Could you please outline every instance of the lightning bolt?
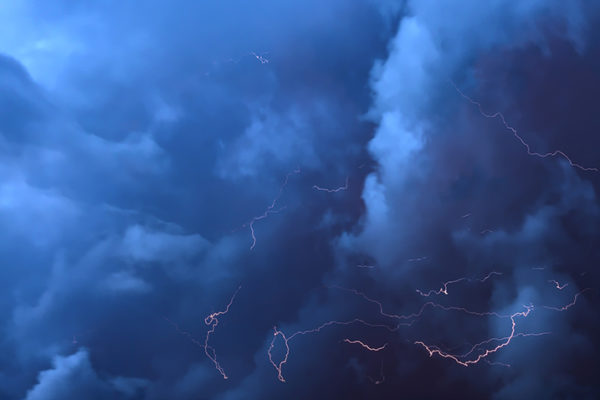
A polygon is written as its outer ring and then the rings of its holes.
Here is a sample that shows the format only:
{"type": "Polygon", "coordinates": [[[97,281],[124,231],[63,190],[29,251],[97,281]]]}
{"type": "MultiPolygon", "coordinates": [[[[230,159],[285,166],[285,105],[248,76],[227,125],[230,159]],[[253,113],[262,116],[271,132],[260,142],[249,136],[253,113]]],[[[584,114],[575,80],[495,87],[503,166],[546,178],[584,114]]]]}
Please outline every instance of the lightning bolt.
{"type": "MultiPolygon", "coordinates": [[[[506,341],[511,337],[504,337],[502,338],[491,338],[478,343],[472,346],[470,350],[463,354],[457,357],[465,358],[472,354],[475,350],[487,344],[491,343],[495,341],[506,341]]],[[[548,335],[552,333],[552,332],[525,333],[520,332],[521,333],[514,334],[513,338],[522,337],[535,337],[548,335]]]]}
{"type": "Polygon", "coordinates": [[[219,323],[219,317],[228,313],[231,306],[241,287],[240,285],[234,293],[231,298],[225,309],[225,310],[212,313],[207,316],[204,321],[206,325],[211,328],[207,332],[205,338],[204,347],[205,353],[210,360],[214,363],[216,369],[220,372],[224,379],[228,379],[228,377],[216,358],[216,354],[215,349],[208,344],[211,335],[214,333],[215,329],[219,323]]]}
{"type": "MultiPolygon", "coordinates": [[[[493,317],[510,320],[510,333],[506,336],[489,338],[470,346],[469,350],[461,354],[457,354],[446,351],[437,346],[427,344],[422,340],[416,340],[412,343],[423,347],[431,358],[436,355],[450,360],[459,365],[467,367],[484,361],[488,364],[510,367],[510,364],[491,361],[486,358],[510,345],[515,338],[526,337],[537,337],[552,334],[548,331],[528,333],[524,332],[517,332],[517,320],[527,318],[534,310],[534,304],[523,305],[524,311],[518,311],[511,314],[504,314],[493,311],[475,311],[464,307],[444,305],[430,301],[422,304],[418,311],[408,314],[395,314],[385,311],[383,304],[358,290],[339,286],[331,286],[330,289],[336,289],[350,293],[378,307],[378,315],[398,321],[395,326],[370,322],[357,318],[345,321],[328,321],[315,328],[296,332],[288,336],[281,330],[274,326],[273,338],[267,351],[269,360],[277,372],[277,379],[282,382],[286,381],[283,375],[283,367],[289,360],[291,340],[298,336],[321,332],[324,328],[335,325],[346,325],[359,324],[369,327],[383,328],[391,332],[396,332],[400,326],[411,326],[418,318],[422,317],[427,309],[439,309],[445,311],[452,311],[480,317],[493,317]],[[272,352],[279,337],[283,341],[285,353],[282,359],[278,362],[274,360],[272,352]]],[[[448,293],[448,285],[462,281],[472,281],[485,282],[492,277],[502,275],[500,272],[493,271],[481,278],[461,278],[446,282],[439,291],[432,291],[423,295],[448,293]]],[[[387,347],[388,342],[379,347],[371,346],[361,339],[354,339],[344,338],[343,343],[356,344],[369,351],[374,352],[382,351],[387,347]]],[[[557,311],[564,311],[576,304],[578,297],[591,288],[587,288],[575,294],[573,300],[564,306],[559,307],[543,306],[545,308],[557,311]]],[[[383,380],[372,381],[377,384],[383,380]]]]}
{"type": "Polygon", "coordinates": [[[448,286],[452,284],[464,281],[470,281],[468,282],[477,281],[483,283],[493,276],[500,276],[503,274],[499,272],[493,271],[489,273],[482,279],[474,278],[462,277],[450,281],[444,282],[441,288],[437,290],[431,290],[427,292],[423,292],[417,288],[416,290],[421,296],[428,297],[432,295],[439,295],[441,294],[448,295],[448,286]]]}
{"type": "Polygon", "coordinates": [[[568,286],[568,283],[566,283],[562,285],[560,285],[558,281],[554,280],[548,280],[549,283],[553,283],[558,290],[562,290],[563,289],[567,286],[568,286]]]}
{"type": "Polygon", "coordinates": [[[482,345],[486,342],[496,341],[501,341],[501,343],[486,350],[472,359],[463,360],[460,356],[455,355],[445,352],[434,346],[429,346],[421,341],[415,341],[414,343],[423,347],[428,353],[431,358],[435,353],[443,358],[447,358],[452,360],[458,364],[466,367],[473,364],[476,364],[483,359],[509,345],[515,336],[516,322],[516,317],[522,317],[524,318],[528,316],[534,308],[533,305],[524,305],[525,311],[513,313],[510,317],[511,321],[511,334],[505,338],[496,338],[488,339],[487,341],[476,344],[474,347],[478,347],[482,345]]]}
{"type": "Polygon", "coordinates": [[[253,56],[255,58],[262,64],[267,64],[271,61],[265,57],[254,52],[250,52],[249,54],[253,56]]]}
{"type": "Polygon", "coordinates": [[[209,345],[209,341],[212,334],[214,333],[219,321],[218,317],[227,314],[235,299],[241,287],[240,285],[233,294],[229,302],[224,310],[212,313],[205,317],[204,322],[209,328],[206,333],[204,342],[201,342],[197,339],[189,332],[181,329],[178,324],[165,317],[163,318],[175,327],[177,332],[186,337],[194,344],[204,349],[205,354],[213,363],[218,372],[222,375],[225,380],[229,378],[217,360],[215,349],[209,345]]]}
{"type": "MultiPolygon", "coordinates": [[[[427,308],[438,308],[447,311],[455,311],[477,316],[494,316],[500,318],[510,318],[514,322],[514,318],[518,315],[522,315],[526,316],[531,310],[528,307],[525,313],[507,314],[502,314],[495,312],[479,312],[470,310],[462,307],[450,306],[446,306],[432,302],[428,302],[422,305],[418,311],[413,313],[404,315],[392,314],[385,311],[381,302],[371,298],[364,293],[355,289],[341,287],[339,286],[331,286],[330,288],[348,292],[360,297],[366,301],[377,306],[379,315],[399,321],[395,326],[391,326],[384,324],[373,323],[357,318],[345,321],[330,320],[324,323],[315,328],[295,332],[288,336],[281,330],[275,327],[272,340],[269,346],[267,353],[269,361],[276,371],[278,380],[282,382],[286,382],[283,373],[283,367],[288,361],[290,353],[290,341],[296,337],[309,334],[318,333],[323,329],[327,327],[337,325],[337,326],[359,324],[369,327],[376,328],[383,328],[391,332],[397,331],[400,326],[411,326],[417,318],[421,317],[427,308]],[[278,362],[275,361],[272,354],[277,338],[281,338],[283,342],[285,350],[283,358],[278,362]]],[[[372,347],[367,345],[361,340],[355,340],[345,339],[344,342],[360,344],[364,348],[371,351],[379,351],[386,347],[387,343],[380,348],[372,347]]],[[[510,337],[505,338],[507,342],[498,346],[497,350],[507,345],[515,334],[513,325],[513,331],[510,337]]],[[[441,351],[441,350],[431,347],[426,347],[433,352],[441,351]]],[[[481,280],[488,279],[489,275],[481,280]]],[[[525,306],[529,307],[533,310],[533,306],[525,306]]],[[[477,344],[476,348],[483,344],[477,344]]]]}
{"type": "Polygon", "coordinates": [[[485,112],[481,103],[474,100],[461,91],[453,81],[452,84],[458,93],[465,99],[477,107],[481,115],[490,119],[500,119],[500,120],[505,128],[510,131],[526,150],[528,155],[543,158],[554,157],[559,156],[566,160],[570,165],[583,171],[599,172],[600,170],[595,167],[585,167],[575,162],[566,154],[561,150],[555,150],[551,152],[543,153],[532,151],[530,145],[518,134],[517,129],[508,124],[504,116],[501,112],[497,112],[490,114],[485,112]]]}
{"type": "Polygon", "coordinates": [[[586,288],[575,294],[573,300],[569,303],[564,306],[560,307],[548,306],[543,306],[544,308],[557,311],[564,311],[575,305],[579,296],[585,292],[589,290],[591,290],[591,288],[586,288]]]}
{"type": "Polygon", "coordinates": [[[358,324],[373,328],[382,328],[392,332],[396,331],[399,327],[391,327],[387,325],[371,323],[359,318],[346,321],[328,321],[315,328],[301,331],[297,331],[289,336],[286,336],[284,332],[275,327],[274,330],[273,338],[269,346],[267,353],[269,361],[277,371],[277,377],[280,382],[287,382],[283,376],[283,366],[287,363],[290,353],[290,347],[289,342],[296,337],[309,334],[318,333],[323,329],[330,326],[344,326],[358,324]],[[278,337],[282,338],[285,348],[285,353],[282,359],[278,362],[274,361],[272,353],[275,346],[275,342],[278,337]]]}
{"type": "Polygon", "coordinates": [[[346,177],[345,184],[342,186],[335,188],[331,189],[327,188],[324,188],[317,185],[313,185],[313,189],[329,193],[336,193],[342,191],[344,191],[348,189],[349,177],[346,177]]]}
{"type": "Polygon", "coordinates": [[[282,185],[281,185],[277,195],[273,200],[271,204],[267,207],[263,214],[254,217],[247,223],[241,226],[244,227],[249,227],[251,234],[252,242],[249,250],[253,250],[256,245],[257,240],[254,225],[257,222],[266,218],[270,215],[280,212],[284,208],[277,209],[275,208],[279,200],[282,195],[284,190],[288,183],[290,176],[294,174],[298,174],[302,171],[298,168],[295,169],[287,174],[282,185]]]}
{"type": "Polygon", "coordinates": [[[346,343],[353,344],[357,344],[369,351],[373,352],[377,352],[383,350],[389,344],[387,343],[379,347],[372,347],[360,340],[355,340],[347,339],[347,338],[343,340],[346,343]]]}
{"type": "MultiPolygon", "coordinates": [[[[534,305],[524,305],[525,311],[515,313],[510,315],[511,325],[511,330],[510,335],[502,338],[491,338],[476,344],[466,353],[461,355],[457,355],[446,352],[435,346],[428,345],[421,341],[415,341],[414,343],[422,346],[428,353],[430,357],[436,354],[444,358],[450,359],[460,365],[465,366],[476,364],[490,355],[509,345],[514,338],[518,337],[541,336],[550,334],[552,332],[526,333],[515,333],[516,325],[516,317],[526,318],[534,309],[534,305]],[[502,343],[485,350],[476,357],[471,359],[467,359],[475,350],[485,345],[497,341],[502,343]]],[[[591,288],[587,288],[575,294],[573,300],[564,306],[559,307],[547,306],[542,307],[556,311],[564,311],[575,305],[579,296],[591,288]]]]}

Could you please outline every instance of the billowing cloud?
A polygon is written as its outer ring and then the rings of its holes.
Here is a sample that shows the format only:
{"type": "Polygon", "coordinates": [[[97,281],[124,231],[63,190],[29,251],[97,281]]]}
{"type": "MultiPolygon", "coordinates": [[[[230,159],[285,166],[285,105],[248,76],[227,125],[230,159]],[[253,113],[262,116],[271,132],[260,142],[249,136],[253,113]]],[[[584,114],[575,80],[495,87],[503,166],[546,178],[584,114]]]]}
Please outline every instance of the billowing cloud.
{"type": "Polygon", "coordinates": [[[592,398],[597,395],[597,282],[598,196],[600,164],[594,101],[600,90],[597,72],[597,7],[584,2],[377,1],[239,2],[97,2],[93,4],[10,0],[0,10],[4,34],[0,39],[0,228],[2,263],[0,270],[0,397],[10,399],[92,399],[435,398],[450,394],[468,398],[592,398]],[[462,358],[466,359],[511,334],[511,321],[517,321],[514,340],[478,364],[466,367],[443,355],[466,353],[475,342],[485,342],[462,358]]]}

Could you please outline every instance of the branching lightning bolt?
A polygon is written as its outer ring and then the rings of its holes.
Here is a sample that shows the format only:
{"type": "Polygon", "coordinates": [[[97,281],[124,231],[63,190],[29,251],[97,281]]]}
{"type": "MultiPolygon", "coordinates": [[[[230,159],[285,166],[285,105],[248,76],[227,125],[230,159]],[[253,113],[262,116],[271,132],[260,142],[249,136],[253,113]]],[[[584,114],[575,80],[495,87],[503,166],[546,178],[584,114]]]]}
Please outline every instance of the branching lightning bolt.
{"type": "MultiPolygon", "coordinates": [[[[523,337],[537,337],[552,334],[548,331],[528,333],[524,332],[517,332],[517,320],[527,318],[535,309],[533,304],[523,305],[524,310],[515,312],[511,314],[504,314],[493,311],[474,311],[464,307],[444,305],[430,301],[422,304],[418,311],[403,315],[386,312],[382,303],[368,296],[359,290],[337,286],[331,286],[330,288],[349,292],[377,306],[379,316],[388,318],[398,321],[394,326],[370,322],[357,318],[346,321],[328,321],[315,328],[296,332],[289,336],[275,326],[274,335],[267,353],[270,362],[277,372],[277,377],[281,382],[285,382],[283,375],[283,366],[287,363],[290,353],[290,341],[295,337],[312,333],[317,333],[326,327],[336,325],[342,325],[361,324],[368,327],[384,328],[391,332],[395,332],[402,326],[411,326],[415,321],[423,316],[425,311],[430,308],[457,312],[480,317],[493,317],[510,320],[510,333],[506,336],[489,338],[470,346],[468,351],[457,354],[442,350],[439,346],[426,344],[423,340],[415,340],[413,343],[424,348],[431,358],[435,355],[451,360],[455,363],[465,367],[477,364],[483,361],[488,364],[510,367],[510,364],[500,362],[490,361],[488,357],[506,347],[516,338],[523,337]],[[277,363],[273,358],[272,352],[278,337],[283,341],[285,350],[283,358],[277,363]]],[[[472,281],[485,282],[492,277],[503,275],[499,272],[492,271],[482,278],[461,278],[451,281],[445,282],[440,290],[421,293],[424,297],[433,294],[448,294],[448,285],[462,281],[472,281]]],[[[371,352],[378,352],[387,348],[388,342],[379,347],[371,346],[361,339],[351,339],[347,338],[342,341],[351,344],[356,344],[371,352]]],[[[591,288],[587,288],[575,294],[572,302],[560,307],[544,306],[542,307],[556,311],[564,311],[575,305],[579,296],[591,288]]],[[[372,381],[377,384],[384,380],[372,381]]]]}
{"type": "Polygon", "coordinates": [[[283,376],[283,366],[287,363],[290,352],[289,342],[294,338],[298,336],[320,332],[323,329],[330,326],[341,325],[346,325],[361,324],[373,328],[382,328],[392,332],[397,330],[398,327],[392,327],[382,324],[371,323],[359,318],[346,321],[328,321],[315,328],[296,332],[289,336],[287,336],[280,330],[274,327],[274,331],[273,338],[269,346],[267,353],[270,362],[276,370],[278,379],[282,382],[286,382],[283,376]],[[272,352],[274,348],[277,337],[281,337],[284,343],[285,349],[285,354],[281,361],[275,362],[273,358],[272,352]]]}
{"type": "Polygon", "coordinates": [[[257,241],[254,227],[254,223],[263,219],[267,218],[269,215],[277,213],[283,209],[284,207],[277,209],[275,208],[279,200],[282,195],[284,190],[288,183],[290,176],[294,174],[298,174],[302,171],[298,168],[287,174],[283,183],[281,186],[277,195],[273,200],[271,204],[267,207],[263,214],[253,217],[250,222],[247,223],[241,226],[244,227],[248,226],[250,230],[251,234],[252,242],[249,250],[253,250],[256,245],[256,241],[257,241]]]}
{"type": "Polygon", "coordinates": [[[228,313],[241,287],[240,285],[234,293],[226,307],[223,311],[220,311],[209,314],[204,320],[204,322],[209,328],[206,333],[204,342],[201,342],[197,339],[189,332],[181,329],[178,324],[165,317],[168,322],[173,325],[177,332],[186,337],[194,344],[204,349],[206,355],[213,363],[218,372],[222,375],[225,380],[229,378],[217,360],[215,349],[209,345],[209,340],[219,323],[219,317],[228,313]]]}
{"type": "Polygon", "coordinates": [[[543,306],[544,308],[557,311],[564,311],[575,305],[579,296],[585,292],[589,290],[591,290],[591,288],[586,288],[575,294],[573,300],[569,303],[564,306],[560,307],[548,306],[543,306]]]}
{"type": "MultiPolygon", "coordinates": [[[[445,352],[434,346],[429,346],[421,341],[416,341],[413,343],[423,346],[426,350],[430,357],[436,354],[444,358],[448,358],[465,367],[470,365],[475,364],[504,347],[508,346],[515,336],[516,323],[515,318],[520,317],[526,318],[534,308],[533,305],[524,305],[525,311],[513,313],[510,317],[511,321],[511,332],[509,336],[505,338],[493,338],[475,345],[474,348],[480,346],[486,342],[490,342],[496,340],[501,341],[501,343],[491,348],[487,349],[476,357],[472,359],[463,359],[459,356],[445,352]]],[[[472,349],[468,354],[472,353],[472,349]]]]}
{"type": "Polygon", "coordinates": [[[231,298],[225,309],[225,310],[212,313],[207,316],[204,320],[205,324],[210,328],[207,332],[205,338],[204,347],[205,353],[210,360],[214,363],[216,369],[220,372],[224,379],[228,379],[228,377],[216,358],[216,354],[214,348],[208,345],[211,334],[213,334],[219,322],[218,316],[219,317],[229,312],[229,310],[237,294],[241,288],[241,286],[239,286],[234,293],[231,298]]]}

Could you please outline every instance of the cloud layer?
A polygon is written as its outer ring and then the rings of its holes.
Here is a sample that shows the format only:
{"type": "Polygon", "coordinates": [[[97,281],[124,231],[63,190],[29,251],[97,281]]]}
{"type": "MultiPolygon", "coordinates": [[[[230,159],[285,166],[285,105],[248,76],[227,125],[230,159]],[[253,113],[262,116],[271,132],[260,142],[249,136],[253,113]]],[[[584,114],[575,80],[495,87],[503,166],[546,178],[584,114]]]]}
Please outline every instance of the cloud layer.
{"type": "Polygon", "coordinates": [[[598,394],[598,301],[599,173],[572,166],[600,167],[594,100],[600,91],[597,39],[598,8],[585,2],[505,1],[309,2],[152,2],[141,4],[102,1],[84,6],[69,2],[9,1],[0,12],[5,34],[0,40],[0,153],[1,316],[0,397],[10,399],[84,399],[436,398],[451,393],[462,398],[595,398],[598,394]],[[466,368],[445,355],[462,355],[477,342],[489,340],[459,360],[473,359],[509,336],[511,342],[466,368]]]}

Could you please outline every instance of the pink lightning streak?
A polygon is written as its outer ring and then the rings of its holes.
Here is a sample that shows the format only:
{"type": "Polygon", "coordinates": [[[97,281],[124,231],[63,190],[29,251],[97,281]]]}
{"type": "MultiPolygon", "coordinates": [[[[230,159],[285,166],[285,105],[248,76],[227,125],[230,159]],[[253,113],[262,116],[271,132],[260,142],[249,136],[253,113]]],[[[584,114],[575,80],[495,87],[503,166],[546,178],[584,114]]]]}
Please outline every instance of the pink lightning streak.
{"type": "Polygon", "coordinates": [[[344,341],[346,343],[353,344],[357,344],[369,351],[373,352],[377,352],[383,350],[389,344],[387,343],[379,347],[372,347],[360,340],[353,340],[345,338],[344,341]]]}
{"type": "MultiPolygon", "coordinates": [[[[487,349],[476,357],[472,359],[462,360],[460,356],[455,355],[445,352],[434,346],[429,346],[421,341],[416,341],[413,343],[423,346],[431,358],[435,353],[442,357],[450,359],[454,361],[458,364],[466,367],[470,365],[475,364],[504,347],[508,346],[515,336],[516,323],[515,318],[520,317],[526,318],[534,308],[533,305],[524,305],[525,311],[513,313],[510,317],[511,321],[511,332],[508,337],[501,339],[488,339],[488,342],[494,340],[502,340],[501,343],[491,348],[487,349]]],[[[475,346],[479,347],[483,342],[475,345],[475,346]]]]}
{"type": "MultiPolygon", "coordinates": [[[[435,354],[452,360],[458,364],[464,366],[475,364],[504,347],[508,346],[513,339],[520,336],[524,337],[531,336],[540,336],[549,334],[552,332],[528,333],[515,333],[517,317],[527,317],[534,308],[534,305],[525,305],[525,311],[515,313],[510,315],[511,323],[511,331],[510,335],[502,338],[491,338],[476,344],[466,353],[461,355],[451,354],[442,350],[435,346],[427,345],[421,341],[416,341],[413,343],[423,346],[431,357],[435,354]],[[473,353],[476,349],[495,341],[500,341],[501,343],[484,351],[476,357],[472,359],[464,359],[473,353]]],[[[542,306],[545,308],[557,311],[564,311],[575,305],[579,296],[591,288],[586,288],[574,295],[573,301],[561,307],[542,306]]],[[[505,366],[509,366],[507,363],[505,366]]]]}
{"type": "Polygon", "coordinates": [[[239,286],[234,293],[231,298],[225,309],[225,310],[212,313],[207,316],[204,320],[205,324],[211,328],[206,333],[204,345],[205,353],[210,360],[214,363],[216,369],[220,372],[224,379],[228,379],[228,377],[216,358],[216,353],[213,347],[208,344],[211,334],[213,334],[219,322],[218,316],[219,317],[229,312],[229,310],[237,294],[241,288],[241,286],[239,286]]]}
{"type": "Polygon", "coordinates": [[[554,286],[559,290],[561,290],[568,286],[568,283],[564,283],[563,285],[560,285],[558,281],[554,280],[548,280],[549,283],[553,283],[554,286]]]}
{"type": "MultiPolygon", "coordinates": [[[[333,286],[332,288],[350,292],[378,306],[380,315],[398,320],[413,320],[408,323],[398,323],[394,328],[388,325],[371,323],[359,318],[346,321],[328,321],[315,328],[296,332],[287,337],[284,332],[275,327],[273,337],[267,352],[269,360],[277,372],[277,377],[279,381],[286,382],[283,373],[283,368],[289,359],[290,351],[290,341],[297,336],[315,333],[319,333],[324,328],[335,325],[345,325],[360,324],[370,327],[384,328],[391,332],[396,332],[401,325],[410,326],[414,322],[414,319],[420,317],[428,307],[439,308],[448,311],[457,311],[478,316],[495,316],[501,318],[509,318],[513,319],[515,315],[504,315],[494,312],[480,312],[472,311],[462,307],[446,306],[431,302],[423,304],[419,311],[411,314],[403,315],[391,314],[384,311],[382,303],[369,297],[365,294],[355,289],[350,289],[337,286],[333,286]],[[275,342],[278,337],[282,338],[285,349],[285,353],[282,359],[277,363],[273,358],[272,352],[275,346],[275,342]]],[[[381,351],[387,344],[379,348],[374,348],[367,345],[360,341],[354,341],[368,350],[373,351],[381,351]]],[[[347,338],[345,342],[351,342],[347,338]]]]}
{"type": "Polygon", "coordinates": [[[382,303],[369,297],[364,293],[354,289],[337,286],[331,286],[331,288],[349,292],[361,297],[367,301],[378,306],[380,315],[389,318],[399,320],[414,320],[409,323],[401,323],[394,329],[397,329],[399,325],[411,326],[415,319],[421,317],[427,308],[435,308],[447,311],[455,311],[476,316],[494,316],[500,318],[509,318],[512,316],[508,314],[501,314],[497,312],[491,311],[478,312],[463,307],[451,306],[445,306],[441,304],[429,301],[423,304],[418,311],[410,314],[403,315],[395,314],[391,314],[384,311],[382,303]]]}
{"type": "Polygon", "coordinates": [[[268,356],[270,362],[276,370],[278,375],[277,376],[279,381],[286,382],[285,378],[283,376],[283,366],[287,363],[290,353],[290,347],[289,342],[294,338],[301,335],[305,335],[319,332],[324,328],[335,325],[346,325],[361,324],[373,328],[383,328],[388,330],[391,332],[396,331],[398,327],[393,327],[383,324],[374,324],[358,318],[346,321],[328,321],[315,328],[296,332],[289,336],[287,336],[280,330],[274,327],[274,335],[267,352],[268,356]],[[277,362],[273,360],[272,352],[274,348],[276,339],[279,335],[284,342],[285,350],[285,354],[281,361],[277,362]]]}
{"type": "Polygon", "coordinates": [[[214,332],[219,322],[218,316],[219,317],[228,313],[241,287],[240,285],[234,293],[226,307],[225,310],[212,313],[207,316],[204,320],[204,322],[209,328],[206,334],[204,342],[201,342],[197,339],[189,332],[181,329],[178,324],[165,317],[166,321],[173,325],[177,332],[186,337],[194,344],[204,349],[206,355],[213,363],[218,372],[222,375],[224,379],[228,379],[228,377],[216,358],[216,353],[214,348],[208,344],[210,337],[214,332]]]}
{"type": "Polygon", "coordinates": [[[474,281],[478,281],[482,283],[486,281],[494,275],[499,276],[503,274],[499,272],[491,271],[493,272],[488,273],[485,277],[480,279],[474,278],[463,277],[455,279],[450,281],[444,282],[441,288],[437,290],[429,290],[428,292],[424,292],[416,288],[416,292],[420,294],[421,296],[428,297],[432,295],[439,295],[441,294],[448,295],[448,285],[449,285],[463,281],[467,281],[471,282],[474,281]]]}
{"type": "MultiPolygon", "coordinates": [[[[334,325],[349,325],[358,323],[370,327],[378,327],[386,329],[391,332],[396,332],[401,325],[412,325],[414,320],[409,323],[398,323],[394,328],[387,325],[370,323],[360,319],[356,318],[348,321],[328,321],[315,328],[302,331],[298,331],[287,337],[284,332],[274,327],[274,335],[267,352],[268,356],[270,362],[276,370],[279,381],[286,382],[283,376],[283,366],[287,363],[290,353],[290,346],[289,342],[296,336],[320,332],[323,328],[334,325]],[[278,362],[274,361],[272,354],[278,335],[283,340],[285,348],[285,353],[282,359],[278,362]]],[[[462,307],[446,306],[431,302],[423,304],[419,311],[411,314],[405,315],[389,314],[384,311],[382,303],[369,297],[363,293],[357,290],[334,286],[333,288],[350,292],[378,306],[380,315],[394,319],[401,320],[407,320],[416,318],[421,316],[427,308],[431,307],[438,308],[448,311],[458,311],[473,315],[482,316],[488,316],[492,315],[501,318],[514,318],[514,315],[504,315],[494,312],[475,312],[462,307]]],[[[360,341],[355,341],[368,350],[373,351],[381,351],[387,344],[379,348],[374,348],[367,345],[360,341]]],[[[348,338],[345,342],[350,342],[348,338]]]]}
{"type": "Polygon", "coordinates": [[[284,190],[288,183],[290,176],[294,174],[298,174],[302,171],[298,168],[295,169],[287,174],[283,183],[281,186],[277,195],[272,202],[266,209],[263,214],[253,217],[249,223],[242,225],[244,227],[248,226],[251,233],[252,243],[249,250],[253,250],[256,245],[257,240],[254,227],[254,223],[258,221],[262,220],[266,218],[272,214],[278,213],[282,209],[275,209],[277,203],[282,195],[284,190]]]}
{"type": "Polygon", "coordinates": [[[494,119],[499,118],[506,129],[512,132],[514,136],[525,148],[528,155],[543,158],[560,156],[561,157],[568,161],[571,166],[584,171],[588,171],[599,172],[600,170],[595,167],[585,167],[575,162],[561,150],[555,150],[551,152],[543,153],[532,151],[530,145],[518,134],[517,129],[508,124],[504,116],[501,112],[497,112],[490,114],[485,112],[481,103],[474,100],[461,91],[453,81],[452,83],[457,92],[465,99],[477,107],[481,115],[487,118],[494,119]]]}
{"type": "MultiPolygon", "coordinates": [[[[471,354],[477,349],[486,344],[491,343],[495,341],[506,341],[511,337],[503,337],[501,338],[491,338],[478,343],[472,346],[470,350],[463,354],[458,357],[465,358],[471,354]]],[[[514,334],[513,338],[522,337],[535,337],[548,335],[553,332],[548,332],[530,333],[525,333],[519,332],[521,333],[514,334]]]]}
{"type": "Polygon", "coordinates": [[[547,306],[543,306],[544,308],[556,311],[564,311],[575,305],[579,296],[588,290],[591,290],[591,288],[586,288],[575,294],[573,300],[569,303],[564,306],[560,307],[547,306]]]}
{"type": "Polygon", "coordinates": [[[416,292],[420,294],[421,296],[428,297],[431,295],[438,295],[442,294],[447,295],[448,293],[447,289],[448,285],[460,282],[465,280],[468,278],[462,277],[464,278],[460,278],[443,283],[443,286],[438,290],[431,290],[428,292],[422,292],[421,290],[417,289],[416,288],[416,292]]]}
{"type": "MultiPolygon", "coordinates": [[[[417,318],[421,316],[427,308],[438,308],[447,311],[456,311],[476,316],[493,316],[499,318],[509,318],[511,321],[511,332],[509,336],[498,338],[491,338],[483,341],[472,346],[470,350],[466,353],[461,355],[456,355],[445,352],[435,346],[429,346],[420,340],[413,343],[423,345],[430,355],[437,354],[445,358],[449,358],[461,365],[466,366],[471,364],[475,364],[504,347],[508,346],[515,337],[533,337],[547,335],[552,332],[526,333],[515,333],[516,327],[515,317],[527,317],[534,308],[534,305],[525,305],[525,311],[519,312],[512,314],[502,314],[491,311],[479,312],[470,310],[463,307],[447,306],[432,302],[428,302],[422,305],[419,311],[411,314],[405,315],[390,314],[383,311],[383,307],[381,303],[376,300],[370,298],[358,290],[339,287],[333,287],[342,290],[346,290],[375,304],[379,307],[379,311],[381,315],[397,319],[406,319],[417,318]],[[491,343],[499,340],[501,343],[491,348],[487,349],[475,358],[470,360],[464,360],[476,350],[487,344],[491,343]]],[[[492,276],[502,274],[497,272],[492,272],[482,278],[474,280],[484,282],[492,276]]],[[[565,310],[569,306],[563,307],[565,310]]]]}
{"type": "MultiPolygon", "coordinates": [[[[499,338],[491,338],[483,341],[471,346],[471,347],[466,353],[454,356],[459,359],[464,359],[480,348],[484,345],[497,341],[506,341],[512,338],[509,336],[499,338]]],[[[553,332],[524,333],[520,332],[513,335],[512,339],[519,337],[536,337],[548,335],[553,332]]],[[[510,367],[510,364],[503,363],[499,362],[492,362],[486,359],[483,360],[490,365],[499,365],[507,367],[510,367]]],[[[440,349],[440,347],[432,345],[428,346],[431,351],[435,350],[449,354],[449,352],[445,352],[440,349]]]]}
{"type": "Polygon", "coordinates": [[[345,185],[333,189],[325,188],[321,187],[317,185],[313,185],[313,189],[320,191],[323,191],[329,193],[336,193],[342,191],[344,191],[348,189],[349,177],[346,177],[345,184],[345,185]]]}
{"type": "MultiPolygon", "coordinates": [[[[484,361],[490,365],[499,365],[510,368],[510,364],[490,361],[486,358],[511,344],[512,340],[519,337],[537,337],[551,334],[551,332],[542,332],[532,333],[516,332],[517,318],[527,318],[534,309],[533,304],[524,305],[525,311],[521,311],[510,314],[503,314],[492,311],[474,311],[463,307],[442,305],[431,301],[423,304],[418,311],[403,315],[389,313],[385,311],[382,303],[355,289],[333,286],[331,288],[349,292],[377,306],[380,316],[406,322],[399,322],[393,327],[383,324],[371,323],[358,318],[346,321],[328,321],[315,328],[296,332],[287,337],[284,332],[274,327],[274,335],[267,352],[269,360],[277,372],[278,381],[286,382],[283,373],[283,368],[289,359],[290,351],[290,342],[294,337],[319,332],[326,327],[337,325],[361,324],[368,327],[384,328],[391,332],[397,331],[401,325],[410,326],[429,308],[434,308],[446,311],[454,311],[481,317],[490,316],[505,319],[510,319],[511,323],[510,335],[502,337],[492,337],[471,346],[469,350],[462,354],[453,354],[433,345],[428,345],[420,339],[412,343],[423,346],[431,358],[434,354],[453,361],[458,364],[466,367],[484,361]],[[278,337],[282,338],[285,348],[285,353],[282,359],[277,363],[273,358],[272,352],[278,337]],[[491,347],[488,345],[499,342],[491,347]]],[[[344,343],[357,344],[369,351],[374,352],[382,351],[388,343],[378,347],[369,346],[362,340],[345,338],[344,343]]],[[[464,280],[484,282],[495,275],[501,275],[501,273],[492,271],[482,278],[463,278],[454,281],[446,282],[446,286],[442,287],[447,294],[447,285],[452,282],[464,280]]],[[[573,301],[562,307],[543,306],[546,308],[558,311],[563,311],[575,305],[579,295],[591,288],[587,288],[576,294],[573,301]]]]}

